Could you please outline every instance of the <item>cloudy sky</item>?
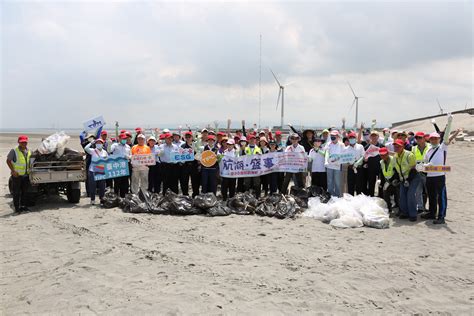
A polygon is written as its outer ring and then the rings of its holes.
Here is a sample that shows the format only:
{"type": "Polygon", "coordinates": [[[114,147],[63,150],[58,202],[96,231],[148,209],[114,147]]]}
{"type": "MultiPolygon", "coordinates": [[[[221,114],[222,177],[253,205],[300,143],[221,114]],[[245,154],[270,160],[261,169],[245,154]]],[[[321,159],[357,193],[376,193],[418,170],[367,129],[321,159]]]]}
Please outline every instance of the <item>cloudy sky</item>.
{"type": "Polygon", "coordinates": [[[1,46],[1,127],[59,127],[80,128],[84,120],[102,114],[109,123],[118,120],[122,125],[162,127],[190,124],[194,126],[217,120],[223,123],[229,117],[236,124],[244,118],[249,125],[259,120],[259,39],[262,34],[261,81],[261,126],[276,125],[280,123],[280,112],[276,110],[278,88],[269,69],[274,71],[282,83],[293,82],[285,90],[285,123],[308,126],[339,125],[342,117],[346,117],[350,126],[354,123],[354,107],[351,111],[352,95],[347,84],[349,80],[360,98],[359,121],[368,122],[375,118],[381,124],[439,112],[436,97],[447,111],[471,107],[473,98],[473,10],[471,1],[455,2],[410,1],[402,2],[371,1],[365,2],[239,2],[112,2],[107,1],[61,2],[33,2],[4,0],[0,2],[1,20],[0,40],[1,46]]]}

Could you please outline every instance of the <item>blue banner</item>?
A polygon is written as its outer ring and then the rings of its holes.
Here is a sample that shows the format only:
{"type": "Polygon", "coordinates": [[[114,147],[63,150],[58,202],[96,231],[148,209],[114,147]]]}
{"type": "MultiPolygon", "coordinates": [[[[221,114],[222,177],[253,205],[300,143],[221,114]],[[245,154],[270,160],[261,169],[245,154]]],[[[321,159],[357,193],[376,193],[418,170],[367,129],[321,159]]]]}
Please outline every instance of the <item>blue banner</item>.
{"type": "Polygon", "coordinates": [[[177,151],[171,152],[170,156],[171,160],[171,162],[181,162],[192,161],[195,159],[194,156],[194,150],[191,148],[179,148],[179,150],[177,151]]]}
{"type": "Polygon", "coordinates": [[[103,180],[120,177],[127,176],[129,175],[129,167],[128,160],[122,156],[110,155],[106,158],[93,158],[91,163],[94,171],[94,181],[103,180]]]}

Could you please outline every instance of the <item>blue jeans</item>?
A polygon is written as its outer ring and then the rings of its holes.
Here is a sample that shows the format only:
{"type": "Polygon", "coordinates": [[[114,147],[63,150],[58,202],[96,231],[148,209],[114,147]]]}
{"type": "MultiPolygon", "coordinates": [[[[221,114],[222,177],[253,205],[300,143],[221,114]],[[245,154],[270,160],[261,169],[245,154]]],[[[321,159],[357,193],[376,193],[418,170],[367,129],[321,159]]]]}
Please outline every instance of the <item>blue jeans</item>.
{"type": "Polygon", "coordinates": [[[328,191],[331,195],[332,196],[340,197],[341,195],[340,186],[341,188],[341,181],[342,171],[340,170],[336,170],[327,168],[327,179],[328,191]]]}
{"type": "Polygon", "coordinates": [[[106,182],[105,180],[94,181],[94,173],[93,171],[89,171],[89,175],[88,179],[89,183],[89,192],[91,200],[91,201],[95,201],[96,191],[97,186],[99,189],[99,199],[102,200],[104,196],[105,192],[106,182]]]}
{"type": "Polygon", "coordinates": [[[400,185],[400,215],[407,215],[411,218],[416,218],[418,214],[417,209],[416,193],[417,189],[420,184],[421,180],[421,176],[417,174],[410,183],[408,187],[404,187],[403,182],[400,185]]]}
{"type": "Polygon", "coordinates": [[[425,205],[423,196],[423,192],[426,191],[426,176],[420,176],[420,182],[417,188],[416,192],[417,210],[425,210],[425,205]]]}

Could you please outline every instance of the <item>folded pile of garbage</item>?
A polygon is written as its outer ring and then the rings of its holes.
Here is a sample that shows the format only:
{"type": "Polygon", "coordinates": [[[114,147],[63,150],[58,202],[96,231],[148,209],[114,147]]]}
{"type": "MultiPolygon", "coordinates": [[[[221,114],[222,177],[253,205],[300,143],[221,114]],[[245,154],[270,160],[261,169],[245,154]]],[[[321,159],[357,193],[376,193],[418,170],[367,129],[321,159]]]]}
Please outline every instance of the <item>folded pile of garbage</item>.
{"type": "Polygon", "coordinates": [[[163,196],[158,194],[140,190],[138,194],[128,194],[122,199],[113,193],[106,193],[103,202],[103,207],[108,208],[120,207],[124,212],[133,213],[144,213],[178,215],[194,215],[201,214],[209,216],[226,216],[231,214],[244,215],[255,215],[274,217],[281,219],[288,218],[293,218],[304,211],[307,207],[309,198],[316,199],[321,203],[325,203],[328,194],[322,190],[318,190],[314,188],[291,190],[299,196],[290,195],[272,194],[264,198],[257,200],[254,195],[249,192],[239,193],[225,201],[220,200],[212,193],[201,194],[193,198],[169,191],[163,196]]]}
{"type": "Polygon", "coordinates": [[[63,131],[51,135],[44,139],[42,141],[39,147],[32,153],[32,157],[38,162],[63,161],[83,161],[83,154],[76,151],[72,149],[66,147],[67,143],[71,136],[66,135],[63,131]]]}
{"type": "Polygon", "coordinates": [[[361,195],[353,196],[345,193],[342,198],[333,198],[327,203],[322,203],[319,198],[309,198],[308,203],[308,209],[302,215],[306,217],[312,217],[339,228],[352,228],[365,226],[377,228],[389,228],[389,215],[386,203],[383,199],[361,195]]]}

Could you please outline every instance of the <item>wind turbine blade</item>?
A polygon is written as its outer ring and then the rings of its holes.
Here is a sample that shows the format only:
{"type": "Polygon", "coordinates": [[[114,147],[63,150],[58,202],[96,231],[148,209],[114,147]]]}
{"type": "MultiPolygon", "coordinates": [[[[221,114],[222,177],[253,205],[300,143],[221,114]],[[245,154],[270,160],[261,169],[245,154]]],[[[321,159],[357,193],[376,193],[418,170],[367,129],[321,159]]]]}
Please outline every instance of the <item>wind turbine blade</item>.
{"type": "Polygon", "coordinates": [[[355,97],[350,108],[349,113],[351,111],[356,101],[355,97]]]}
{"type": "Polygon", "coordinates": [[[280,87],[277,101],[276,111],[278,108],[279,104],[282,90],[280,87]]]}
{"type": "Polygon", "coordinates": [[[356,96],[356,95],[352,87],[349,82],[347,82],[354,96],[355,98],[356,96]]]}
{"type": "Polygon", "coordinates": [[[443,111],[443,110],[439,102],[438,98],[436,98],[437,102],[438,105],[441,111],[443,111]]]}
{"type": "Polygon", "coordinates": [[[276,76],[272,70],[270,68],[270,70],[278,85],[280,88],[282,86],[278,80],[276,76]]]}

